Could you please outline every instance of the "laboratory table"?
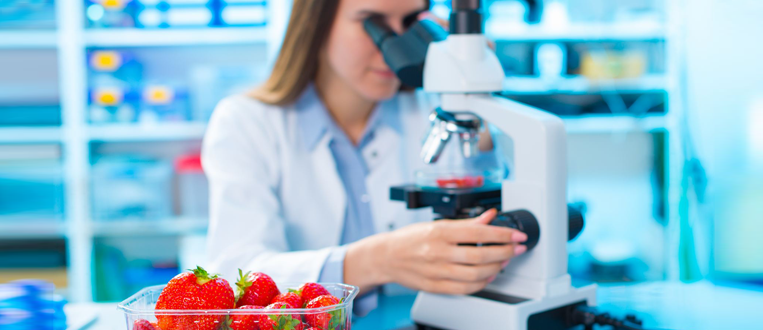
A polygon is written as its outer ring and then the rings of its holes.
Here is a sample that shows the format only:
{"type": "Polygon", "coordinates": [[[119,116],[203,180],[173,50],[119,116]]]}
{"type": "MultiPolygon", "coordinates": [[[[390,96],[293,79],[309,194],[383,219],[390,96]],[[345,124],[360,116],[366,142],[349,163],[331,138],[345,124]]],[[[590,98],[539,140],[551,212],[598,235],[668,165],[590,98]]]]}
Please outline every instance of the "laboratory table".
{"type": "MultiPolygon", "coordinates": [[[[625,285],[600,285],[597,298],[600,308],[615,315],[621,315],[627,312],[635,313],[643,320],[645,328],[700,330],[739,329],[763,329],[763,290],[759,287],[748,287],[720,285],[714,285],[708,282],[701,282],[689,284],[669,282],[650,282],[625,285]]],[[[413,329],[409,313],[415,297],[411,295],[385,296],[380,298],[379,307],[367,316],[354,319],[352,330],[403,329],[413,329]]],[[[71,304],[66,307],[67,316],[70,322],[70,330],[121,330],[126,329],[124,318],[116,308],[116,304],[104,303],[100,304],[71,304]]]]}

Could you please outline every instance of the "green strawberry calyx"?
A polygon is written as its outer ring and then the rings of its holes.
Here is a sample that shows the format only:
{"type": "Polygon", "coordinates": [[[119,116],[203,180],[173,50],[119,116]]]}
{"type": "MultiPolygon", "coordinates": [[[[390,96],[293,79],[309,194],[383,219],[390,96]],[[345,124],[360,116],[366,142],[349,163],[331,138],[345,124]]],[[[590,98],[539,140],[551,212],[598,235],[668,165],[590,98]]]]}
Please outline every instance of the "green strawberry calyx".
{"type": "Polygon", "coordinates": [[[210,275],[205,269],[198,265],[196,269],[189,269],[189,272],[190,271],[195,275],[197,284],[202,285],[203,285],[210,281],[215,279],[219,276],[218,274],[214,274],[210,275]]]}
{"type": "Polygon", "coordinates": [[[253,283],[247,280],[251,272],[248,272],[244,274],[242,270],[240,268],[239,271],[239,278],[237,282],[236,281],[237,291],[237,296],[243,296],[246,291],[253,283]]]}
{"type": "MultiPolygon", "coordinates": [[[[298,329],[301,322],[298,318],[295,318],[291,315],[269,315],[269,318],[276,323],[276,329],[293,330],[298,329]]],[[[282,305],[280,309],[285,310],[283,309],[288,309],[286,305],[282,305]]]]}
{"type": "Polygon", "coordinates": [[[233,330],[232,326],[233,320],[232,316],[226,315],[224,321],[220,330],[233,330]]]}

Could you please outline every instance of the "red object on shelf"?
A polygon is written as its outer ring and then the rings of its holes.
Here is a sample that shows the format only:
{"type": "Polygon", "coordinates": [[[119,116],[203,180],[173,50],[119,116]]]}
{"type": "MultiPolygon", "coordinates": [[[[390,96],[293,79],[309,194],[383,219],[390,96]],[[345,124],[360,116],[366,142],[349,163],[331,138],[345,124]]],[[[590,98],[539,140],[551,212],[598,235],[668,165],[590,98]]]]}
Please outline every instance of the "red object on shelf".
{"type": "Polygon", "coordinates": [[[178,173],[203,173],[203,170],[201,162],[201,154],[192,154],[179,157],[175,160],[175,171],[178,173]]]}
{"type": "Polygon", "coordinates": [[[443,178],[436,180],[437,186],[441,188],[474,188],[483,186],[484,182],[484,177],[480,175],[478,176],[467,176],[469,175],[461,177],[443,178]]]}

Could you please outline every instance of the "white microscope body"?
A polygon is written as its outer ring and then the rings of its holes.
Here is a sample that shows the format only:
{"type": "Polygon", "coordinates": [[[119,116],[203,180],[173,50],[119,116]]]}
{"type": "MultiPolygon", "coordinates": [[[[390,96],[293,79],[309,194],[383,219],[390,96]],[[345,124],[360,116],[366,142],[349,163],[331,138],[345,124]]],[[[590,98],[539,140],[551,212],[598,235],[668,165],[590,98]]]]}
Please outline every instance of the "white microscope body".
{"type": "Polygon", "coordinates": [[[412,308],[412,318],[416,323],[431,327],[455,330],[479,329],[526,330],[533,315],[580,302],[594,307],[596,303],[596,285],[573,287],[567,269],[568,216],[567,211],[567,151],[566,132],[562,120],[556,116],[520,103],[491,95],[502,90],[505,74],[497,57],[487,46],[487,40],[483,34],[450,34],[445,41],[431,43],[428,49],[424,71],[424,88],[425,92],[441,94],[441,109],[450,112],[471,112],[497,128],[511,139],[513,154],[510,158],[514,160],[510,177],[501,183],[501,203],[503,211],[524,209],[531,212],[537,220],[540,228],[540,236],[537,246],[512,260],[506,268],[484,291],[471,295],[448,295],[420,292],[412,308]]]}

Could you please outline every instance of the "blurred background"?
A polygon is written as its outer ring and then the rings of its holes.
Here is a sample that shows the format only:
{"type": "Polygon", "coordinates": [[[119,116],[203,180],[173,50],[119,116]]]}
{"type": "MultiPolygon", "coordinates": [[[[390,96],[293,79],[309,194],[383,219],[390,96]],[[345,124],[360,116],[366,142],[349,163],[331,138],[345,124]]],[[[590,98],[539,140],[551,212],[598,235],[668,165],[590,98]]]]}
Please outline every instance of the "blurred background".
{"type": "MultiPolygon", "coordinates": [[[[164,283],[180,271],[203,263],[207,222],[207,183],[199,161],[200,143],[213,106],[224,96],[246,90],[264,79],[278,49],[291,6],[286,0],[0,0],[0,283],[33,278],[54,284],[56,292],[72,302],[119,301],[148,285],[164,283]]],[[[494,40],[506,73],[505,95],[564,117],[569,134],[569,199],[586,208],[587,223],[583,234],[569,245],[572,277],[614,283],[666,280],[690,282],[706,279],[731,285],[763,285],[763,94],[763,47],[756,41],[763,33],[763,2],[754,0],[497,0],[484,2],[487,34],[494,40]]],[[[449,1],[433,0],[432,12],[447,18],[449,1]]]]}

